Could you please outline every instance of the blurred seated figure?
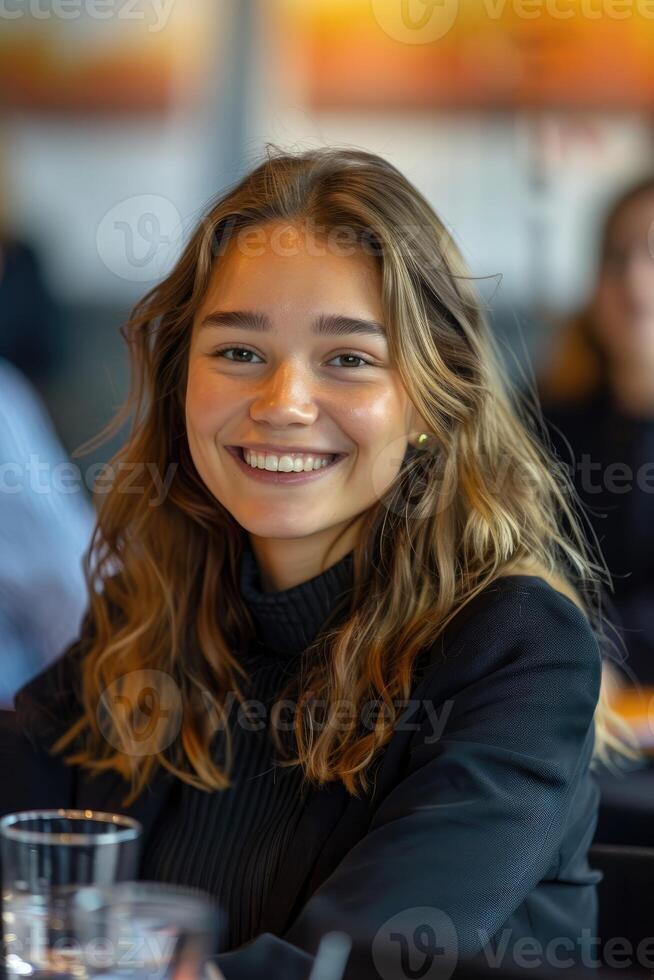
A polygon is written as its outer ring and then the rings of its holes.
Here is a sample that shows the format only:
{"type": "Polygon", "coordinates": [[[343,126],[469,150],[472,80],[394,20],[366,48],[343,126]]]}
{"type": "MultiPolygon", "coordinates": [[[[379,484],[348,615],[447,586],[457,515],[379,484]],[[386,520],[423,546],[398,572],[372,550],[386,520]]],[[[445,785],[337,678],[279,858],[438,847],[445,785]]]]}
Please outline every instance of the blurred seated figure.
{"type": "Polygon", "coordinates": [[[27,380],[7,361],[0,359],[0,708],[13,708],[13,694],[33,676],[39,672],[78,635],[86,602],[86,588],[81,558],[90,543],[94,520],[94,511],[80,478],[75,478],[75,469],[68,460],[39,397],[27,380]]]}
{"type": "Polygon", "coordinates": [[[598,274],[588,305],[563,330],[563,340],[539,382],[541,403],[555,449],[570,472],[612,577],[615,592],[607,597],[609,613],[623,640],[628,655],[622,670],[626,684],[654,685],[654,176],[631,187],[613,203],[604,221],[599,250],[598,274]]]}
{"type": "Polygon", "coordinates": [[[45,382],[55,367],[60,354],[55,340],[60,333],[57,329],[58,307],[46,284],[37,253],[30,243],[8,235],[0,230],[0,357],[8,360],[21,370],[30,381],[38,386],[45,382]]]}

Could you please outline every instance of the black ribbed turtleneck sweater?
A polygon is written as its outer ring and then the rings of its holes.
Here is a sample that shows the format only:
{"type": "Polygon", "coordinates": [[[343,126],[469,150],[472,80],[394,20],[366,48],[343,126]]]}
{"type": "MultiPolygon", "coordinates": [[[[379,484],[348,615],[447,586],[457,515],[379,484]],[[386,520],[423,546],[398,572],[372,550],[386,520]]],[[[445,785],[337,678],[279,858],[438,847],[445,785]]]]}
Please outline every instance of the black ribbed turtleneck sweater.
{"type": "MultiPolygon", "coordinates": [[[[243,692],[247,700],[258,702],[251,721],[247,722],[234,699],[229,719],[232,753],[229,789],[208,793],[176,779],[169,806],[144,843],[141,878],[193,886],[212,894],[224,912],[224,949],[234,949],[258,934],[262,908],[307,797],[300,767],[284,768],[274,765],[278,754],[269,730],[271,706],[300,665],[300,656],[326,623],[339,617],[352,584],[352,551],[321,574],[294,587],[274,593],[263,592],[256,558],[248,545],[241,560],[240,590],[255,622],[256,639],[242,657],[251,677],[243,692]]],[[[225,735],[219,731],[214,738],[214,758],[218,764],[225,765],[225,735]]]]}

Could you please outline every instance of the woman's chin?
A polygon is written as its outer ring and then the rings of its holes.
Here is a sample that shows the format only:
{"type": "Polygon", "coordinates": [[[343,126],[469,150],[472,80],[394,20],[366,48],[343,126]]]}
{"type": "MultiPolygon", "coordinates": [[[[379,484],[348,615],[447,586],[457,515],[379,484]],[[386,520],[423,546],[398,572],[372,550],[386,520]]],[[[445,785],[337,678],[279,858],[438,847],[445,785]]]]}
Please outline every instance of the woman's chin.
{"type": "Polygon", "coordinates": [[[235,515],[237,521],[249,534],[264,539],[285,539],[290,540],[308,537],[326,530],[325,526],[317,522],[308,522],[305,515],[278,514],[280,515],[269,515],[263,520],[261,516],[243,515],[235,515]]]}

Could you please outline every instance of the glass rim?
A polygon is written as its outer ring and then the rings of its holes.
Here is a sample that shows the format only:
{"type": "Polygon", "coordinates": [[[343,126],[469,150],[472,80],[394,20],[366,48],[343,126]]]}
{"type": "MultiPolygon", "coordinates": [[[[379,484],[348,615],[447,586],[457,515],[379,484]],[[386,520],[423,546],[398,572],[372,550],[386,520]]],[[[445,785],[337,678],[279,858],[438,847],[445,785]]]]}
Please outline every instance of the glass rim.
{"type": "Polygon", "coordinates": [[[16,842],[23,843],[58,845],[62,844],[79,846],[93,844],[122,843],[137,839],[142,831],[142,824],[135,819],[126,815],[88,809],[54,808],[48,809],[18,811],[0,817],[0,837],[16,842]],[[96,833],[80,832],[26,830],[18,826],[22,821],[41,819],[57,819],[92,820],[107,824],[110,829],[96,833]]]}

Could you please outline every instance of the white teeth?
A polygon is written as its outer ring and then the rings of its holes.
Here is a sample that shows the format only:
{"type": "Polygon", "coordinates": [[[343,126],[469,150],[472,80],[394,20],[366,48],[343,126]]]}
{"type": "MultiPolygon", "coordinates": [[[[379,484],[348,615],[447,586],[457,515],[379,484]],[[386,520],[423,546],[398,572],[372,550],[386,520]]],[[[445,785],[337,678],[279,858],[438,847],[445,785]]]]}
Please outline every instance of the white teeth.
{"type": "Polygon", "coordinates": [[[247,449],[243,449],[244,460],[253,468],[264,469],[271,471],[288,472],[307,472],[325,467],[334,457],[333,455],[325,456],[301,455],[283,455],[279,456],[269,453],[256,453],[247,449]]]}

